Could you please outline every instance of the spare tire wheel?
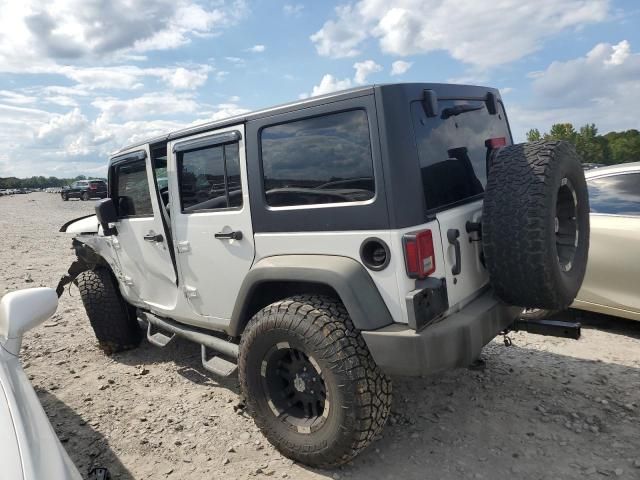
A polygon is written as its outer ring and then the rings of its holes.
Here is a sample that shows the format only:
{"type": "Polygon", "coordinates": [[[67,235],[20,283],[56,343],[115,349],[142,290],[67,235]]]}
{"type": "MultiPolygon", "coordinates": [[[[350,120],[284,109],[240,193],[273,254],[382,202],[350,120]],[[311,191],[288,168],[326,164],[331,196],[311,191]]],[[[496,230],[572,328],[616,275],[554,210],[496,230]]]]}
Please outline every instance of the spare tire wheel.
{"type": "Polygon", "coordinates": [[[503,147],[492,156],[485,195],[482,222],[482,243],[491,282],[498,296],[507,303],[528,308],[559,310],[568,307],[573,301],[582,283],[586,269],[589,241],[589,208],[587,187],[579,156],[572,145],[563,141],[539,141],[503,147]]]}

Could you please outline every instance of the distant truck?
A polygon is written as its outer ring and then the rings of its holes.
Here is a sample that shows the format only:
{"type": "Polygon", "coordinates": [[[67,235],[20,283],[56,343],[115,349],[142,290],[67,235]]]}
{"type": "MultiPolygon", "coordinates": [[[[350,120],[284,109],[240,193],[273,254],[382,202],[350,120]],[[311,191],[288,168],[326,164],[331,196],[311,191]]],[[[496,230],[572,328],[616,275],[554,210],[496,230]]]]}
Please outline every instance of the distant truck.
{"type": "Polygon", "coordinates": [[[81,180],[75,182],[70,186],[62,188],[61,195],[62,201],[67,201],[71,198],[78,198],[81,200],[86,201],[92,198],[106,198],[108,194],[106,181],[101,180],[81,180]]]}

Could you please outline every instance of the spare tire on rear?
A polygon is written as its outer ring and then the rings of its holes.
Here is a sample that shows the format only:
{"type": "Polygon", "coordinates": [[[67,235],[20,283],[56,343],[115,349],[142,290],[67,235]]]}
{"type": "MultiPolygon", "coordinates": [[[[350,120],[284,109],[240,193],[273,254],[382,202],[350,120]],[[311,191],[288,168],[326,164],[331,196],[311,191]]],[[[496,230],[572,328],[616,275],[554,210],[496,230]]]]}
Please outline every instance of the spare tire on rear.
{"type": "Polygon", "coordinates": [[[589,209],[587,188],[579,156],[572,145],[563,141],[538,141],[504,147],[493,154],[489,171],[482,216],[482,238],[485,260],[492,284],[498,296],[507,303],[521,307],[560,310],[568,307],[573,301],[583,281],[587,262],[589,239],[589,209]]]}

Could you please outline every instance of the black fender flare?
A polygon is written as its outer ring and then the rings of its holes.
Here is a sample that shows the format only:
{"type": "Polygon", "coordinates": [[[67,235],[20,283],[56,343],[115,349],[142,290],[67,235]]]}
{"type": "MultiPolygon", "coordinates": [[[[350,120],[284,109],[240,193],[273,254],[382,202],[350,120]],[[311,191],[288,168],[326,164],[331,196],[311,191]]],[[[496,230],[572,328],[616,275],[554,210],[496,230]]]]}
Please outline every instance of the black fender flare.
{"type": "Polygon", "coordinates": [[[250,300],[262,285],[275,282],[292,282],[320,284],[332,288],[337,294],[347,310],[356,328],[362,331],[375,330],[394,323],[392,317],[375,284],[363,265],[348,257],[325,255],[283,255],[264,258],[255,263],[244,279],[238,294],[230,322],[228,333],[235,337],[240,335],[248,320],[250,300]]]}

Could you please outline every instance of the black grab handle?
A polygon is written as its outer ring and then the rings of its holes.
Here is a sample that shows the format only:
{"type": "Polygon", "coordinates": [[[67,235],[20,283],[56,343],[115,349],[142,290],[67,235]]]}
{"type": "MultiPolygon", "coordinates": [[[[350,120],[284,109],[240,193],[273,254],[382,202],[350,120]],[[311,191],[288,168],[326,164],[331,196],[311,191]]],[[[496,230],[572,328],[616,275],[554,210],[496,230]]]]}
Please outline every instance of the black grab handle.
{"type": "Polygon", "coordinates": [[[452,268],[452,274],[457,275],[461,273],[461,254],[460,243],[458,239],[460,235],[459,229],[449,229],[447,232],[447,239],[450,244],[454,246],[455,254],[455,263],[452,268]]]}
{"type": "Polygon", "coordinates": [[[225,239],[234,240],[240,240],[244,237],[241,231],[232,231],[230,232],[219,232],[214,235],[216,239],[221,239],[221,240],[225,239]]]}

